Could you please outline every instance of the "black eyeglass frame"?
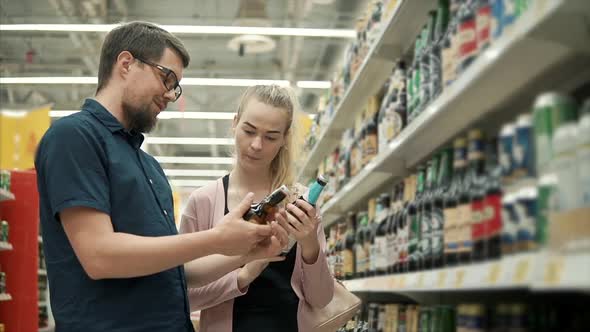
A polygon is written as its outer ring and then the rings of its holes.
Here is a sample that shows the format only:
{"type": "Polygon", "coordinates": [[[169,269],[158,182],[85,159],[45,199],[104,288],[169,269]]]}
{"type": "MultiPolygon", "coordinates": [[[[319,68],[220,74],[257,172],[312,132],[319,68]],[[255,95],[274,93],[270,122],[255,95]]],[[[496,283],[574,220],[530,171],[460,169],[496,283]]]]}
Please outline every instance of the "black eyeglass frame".
{"type": "Polygon", "coordinates": [[[134,58],[142,62],[159,70],[166,75],[163,80],[164,87],[169,91],[174,90],[175,94],[175,98],[174,101],[177,101],[182,94],[182,88],[179,83],[178,78],[174,71],[161,65],[155,63],[144,59],[139,57],[134,56],[134,58]],[[169,87],[166,83],[171,75],[174,79],[174,83],[172,87],[169,87]]]}

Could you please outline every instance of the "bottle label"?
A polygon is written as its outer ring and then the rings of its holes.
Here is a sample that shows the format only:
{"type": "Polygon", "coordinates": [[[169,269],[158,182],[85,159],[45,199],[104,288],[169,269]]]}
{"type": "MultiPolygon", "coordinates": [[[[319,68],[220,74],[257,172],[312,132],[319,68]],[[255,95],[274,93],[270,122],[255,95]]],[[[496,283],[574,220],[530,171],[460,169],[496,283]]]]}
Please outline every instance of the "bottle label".
{"type": "Polygon", "coordinates": [[[420,248],[423,256],[430,256],[432,252],[432,245],[431,247],[432,236],[431,213],[424,211],[421,215],[421,244],[420,248]]]}
{"type": "Polygon", "coordinates": [[[343,267],[344,273],[345,275],[349,275],[354,273],[354,267],[353,265],[354,261],[353,254],[352,250],[348,249],[345,249],[342,254],[343,258],[343,267]]]}
{"type": "Polygon", "coordinates": [[[390,266],[395,264],[396,263],[398,259],[398,255],[396,242],[396,238],[395,234],[391,233],[387,235],[387,247],[386,254],[388,262],[390,266]]]}
{"type": "Polygon", "coordinates": [[[362,244],[358,244],[357,243],[355,253],[356,251],[356,272],[361,273],[365,272],[365,260],[366,260],[364,248],[362,244]]]}
{"type": "Polygon", "coordinates": [[[375,241],[376,245],[376,269],[379,270],[383,270],[387,268],[388,262],[387,251],[387,247],[388,243],[387,238],[385,235],[380,236],[376,237],[375,241]]]}
{"type": "Polygon", "coordinates": [[[518,228],[518,222],[519,224],[518,215],[516,209],[515,204],[511,203],[507,203],[502,205],[502,218],[503,222],[502,235],[502,245],[512,245],[516,243],[518,228]]]}
{"type": "Polygon", "coordinates": [[[502,198],[500,194],[494,194],[492,195],[488,195],[485,200],[483,213],[484,227],[484,233],[486,237],[492,237],[500,233],[502,230],[503,219],[502,204],[501,202],[502,198]]]}
{"type": "Polygon", "coordinates": [[[458,55],[460,63],[462,63],[469,58],[475,56],[478,48],[476,26],[476,22],[475,18],[471,18],[461,22],[459,26],[458,42],[460,46],[459,47],[459,53],[458,55]]]}
{"type": "Polygon", "coordinates": [[[456,229],[457,223],[458,213],[458,209],[453,207],[454,208],[444,208],[444,237],[445,251],[452,251],[457,249],[456,229]]]}
{"type": "Polygon", "coordinates": [[[443,240],[444,242],[443,233],[443,225],[444,221],[443,216],[443,211],[435,207],[431,213],[432,233],[432,243],[431,245],[432,249],[432,253],[437,256],[443,252],[443,240]]]}
{"type": "Polygon", "coordinates": [[[485,235],[485,224],[486,220],[484,218],[484,210],[485,204],[484,200],[476,200],[472,202],[471,211],[473,212],[471,213],[472,223],[472,237],[473,241],[477,241],[483,239],[485,235]]]}
{"type": "Polygon", "coordinates": [[[434,99],[439,94],[441,90],[441,86],[442,72],[440,55],[441,49],[440,44],[442,44],[439,40],[439,43],[435,44],[430,55],[430,89],[431,99],[434,99]]]}
{"type": "Polygon", "coordinates": [[[477,42],[479,51],[483,50],[489,46],[491,37],[492,8],[489,4],[481,6],[477,13],[476,21],[477,29],[477,42]]]}
{"type": "Polygon", "coordinates": [[[455,57],[452,41],[450,46],[443,48],[441,53],[442,71],[442,77],[443,87],[450,85],[455,79],[456,73],[455,75],[454,59],[454,55],[455,57]]]}
{"type": "Polygon", "coordinates": [[[536,237],[536,220],[535,218],[537,214],[537,203],[536,199],[525,199],[519,200],[517,204],[515,204],[515,209],[518,216],[519,223],[517,233],[517,242],[522,243],[533,242],[536,237]]]}
{"type": "Polygon", "coordinates": [[[467,249],[471,248],[472,244],[471,233],[471,223],[472,219],[471,212],[471,203],[465,203],[458,206],[458,216],[459,224],[457,228],[458,243],[462,249],[467,249]]]}

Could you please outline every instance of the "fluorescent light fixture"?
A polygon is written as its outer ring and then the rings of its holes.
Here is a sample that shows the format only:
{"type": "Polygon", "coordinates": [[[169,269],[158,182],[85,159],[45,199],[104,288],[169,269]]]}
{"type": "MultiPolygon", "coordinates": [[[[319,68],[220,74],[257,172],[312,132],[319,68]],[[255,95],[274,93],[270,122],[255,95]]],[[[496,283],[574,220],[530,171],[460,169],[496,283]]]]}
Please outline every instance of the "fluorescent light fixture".
{"type": "Polygon", "coordinates": [[[65,117],[66,116],[79,112],[79,110],[53,110],[49,112],[49,116],[53,118],[65,117]]]}
{"type": "MultiPolygon", "coordinates": [[[[356,31],[349,29],[326,29],[304,28],[257,27],[223,26],[172,25],[160,25],[160,27],[172,33],[185,34],[210,34],[233,35],[251,35],[284,36],[318,37],[337,38],[342,38],[351,39],[356,37],[356,31]]],[[[36,31],[59,32],[107,32],[119,25],[116,24],[0,24],[0,31],[36,31]]]]}
{"type": "MultiPolygon", "coordinates": [[[[245,87],[255,85],[268,85],[275,84],[281,86],[290,86],[289,81],[285,80],[244,79],[218,78],[194,78],[184,77],[180,83],[183,86],[224,86],[245,87]]],[[[0,77],[0,84],[97,84],[97,77],[0,77]]],[[[329,82],[323,81],[300,81],[295,84],[301,88],[324,88],[329,87],[329,82]]]]}
{"type": "Polygon", "coordinates": [[[275,84],[281,86],[288,86],[290,85],[289,81],[285,80],[269,80],[247,79],[240,79],[218,78],[183,78],[180,83],[183,86],[235,86],[244,87],[256,85],[268,85],[275,84]]]}
{"type": "Polygon", "coordinates": [[[0,84],[97,84],[97,77],[0,77],[0,84]]]}
{"type": "Polygon", "coordinates": [[[145,142],[149,144],[163,144],[186,145],[233,145],[235,141],[231,138],[220,138],[198,137],[153,137],[147,136],[145,142]]]}
{"type": "Polygon", "coordinates": [[[28,111],[22,110],[11,110],[5,109],[7,110],[0,110],[0,114],[7,117],[16,118],[22,118],[27,116],[28,111]]]}
{"type": "Polygon", "coordinates": [[[169,181],[172,186],[181,187],[200,187],[208,184],[215,181],[215,180],[192,179],[191,179],[172,179],[169,181]]]}
{"type": "Polygon", "coordinates": [[[157,161],[161,163],[167,163],[190,164],[218,164],[216,165],[222,164],[229,165],[233,164],[233,158],[227,157],[188,157],[166,156],[153,156],[157,161]]]}
{"type": "MultiPolygon", "coordinates": [[[[165,111],[160,113],[158,117],[160,119],[200,119],[223,120],[233,120],[235,113],[231,112],[194,112],[190,111],[186,112],[174,111],[165,111]]],[[[67,116],[78,112],[78,110],[54,110],[49,113],[50,117],[57,118],[67,116]]]]}
{"type": "Polygon", "coordinates": [[[196,177],[220,177],[226,175],[230,171],[225,170],[201,169],[164,169],[165,176],[196,177]]]}
{"type": "Polygon", "coordinates": [[[297,87],[301,88],[318,89],[327,89],[331,88],[331,82],[329,81],[299,81],[296,83],[297,87]]]}

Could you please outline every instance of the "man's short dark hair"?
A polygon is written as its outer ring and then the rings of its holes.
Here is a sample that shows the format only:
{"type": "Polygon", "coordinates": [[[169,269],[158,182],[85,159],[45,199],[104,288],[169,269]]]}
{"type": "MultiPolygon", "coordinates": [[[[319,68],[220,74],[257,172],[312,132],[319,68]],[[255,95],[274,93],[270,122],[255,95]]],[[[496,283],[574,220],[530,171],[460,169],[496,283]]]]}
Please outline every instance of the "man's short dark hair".
{"type": "Polygon", "coordinates": [[[185,69],[190,61],[190,57],[182,42],[172,34],[165,30],[153,24],[146,22],[136,21],[121,25],[110,31],[105,38],[101,51],[98,76],[98,82],[97,93],[106,86],[112,74],[113,67],[120,53],[124,51],[128,51],[136,57],[156,62],[161,58],[166,48],[170,48],[174,51],[181,57],[185,69]]]}

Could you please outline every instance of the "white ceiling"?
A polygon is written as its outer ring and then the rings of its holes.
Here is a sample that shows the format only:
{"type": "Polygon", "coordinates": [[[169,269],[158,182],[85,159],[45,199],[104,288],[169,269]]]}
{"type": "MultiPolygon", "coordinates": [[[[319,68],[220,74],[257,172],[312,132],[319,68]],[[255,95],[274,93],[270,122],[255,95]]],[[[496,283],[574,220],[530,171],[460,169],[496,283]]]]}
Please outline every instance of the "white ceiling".
{"type": "MultiPolygon", "coordinates": [[[[273,51],[264,54],[240,56],[226,47],[232,36],[220,35],[180,35],[191,55],[191,63],[184,73],[185,77],[280,79],[293,82],[301,80],[330,80],[334,72],[340,68],[343,52],[350,40],[339,38],[299,37],[273,37],[277,46],[273,51]]],[[[0,24],[35,23],[118,23],[123,21],[144,20],[166,25],[234,25],[241,1],[237,0],[178,0],[174,1],[136,0],[0,0],[0,24]]],[[[17,32],[3,31],[0,35],[0,75],[6,77],[39,76],[96,76],[99,52],[104,33],[86,32],[17,32]],[[26,62],[26,53],[34,51],[32,63],[26,62]]],[[[246,0],[243,4],[250,7],[254,3],[266,3],[266,14],[272,27],[291,27],[353,29],[357,18],[365,8],[367,1],[341,0],[330,1],[290,0],[246,0]]],[[[51,102],[56,110],[77,110],[84,98],[94,94],[95,85],[0,85],[0,104],[2,109],[23,109],[51,102]]],[[[184,86],[183,90],[184,102],[170,105],[169,110],[213,112],[232,112],[243,88],[223,87],[184,86]]],[[[162,119],[150,136],[183,137],[228,137],[230,120],[212,120],[162,119]]],[[[221,145],[171,145],[149,144],[148,151],[155,156],[178,156],[225,157],[230,155],[230,147],[221,145]]],[[[299,91],[304,110],[315,113],[318,96],[326,91],[305,89],[299,91]]],[[[163,164],[166,169],[227,169],[229,165],[177,164],[163,164]]],[[[204,177],[191,177],[198,180],[204,177]]]]}

